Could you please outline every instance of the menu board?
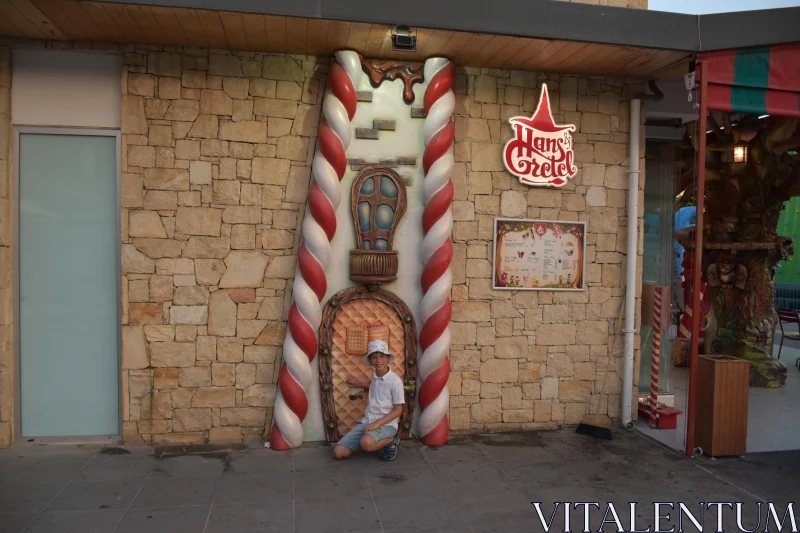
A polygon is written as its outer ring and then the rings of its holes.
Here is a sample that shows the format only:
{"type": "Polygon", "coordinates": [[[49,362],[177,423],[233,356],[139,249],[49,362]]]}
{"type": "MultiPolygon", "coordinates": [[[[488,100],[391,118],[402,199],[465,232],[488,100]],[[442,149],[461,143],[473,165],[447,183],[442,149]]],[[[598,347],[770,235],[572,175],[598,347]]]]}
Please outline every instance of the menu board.
{"type": "Polygon", "coordinates": [[[513,219],[495,219],[493,289],[528,290],[565,290],[580,291],[584,290],[584,265],[586,224],[582,222],[571,222],[513,219]]]}

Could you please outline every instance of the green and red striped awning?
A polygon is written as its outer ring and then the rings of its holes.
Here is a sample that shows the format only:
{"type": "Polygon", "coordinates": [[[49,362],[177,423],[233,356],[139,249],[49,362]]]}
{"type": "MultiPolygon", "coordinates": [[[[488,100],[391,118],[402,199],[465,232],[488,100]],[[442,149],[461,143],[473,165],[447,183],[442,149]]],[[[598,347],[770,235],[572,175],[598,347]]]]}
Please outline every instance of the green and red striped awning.
{"type": "Polygon", "coordinates": [[[708,109],[711,110],[780,116],[800,117],[800,44],[791,44],[760,48],[705,53],[699,54],[698,59],[704,61],[708,79],[708,109]]]}

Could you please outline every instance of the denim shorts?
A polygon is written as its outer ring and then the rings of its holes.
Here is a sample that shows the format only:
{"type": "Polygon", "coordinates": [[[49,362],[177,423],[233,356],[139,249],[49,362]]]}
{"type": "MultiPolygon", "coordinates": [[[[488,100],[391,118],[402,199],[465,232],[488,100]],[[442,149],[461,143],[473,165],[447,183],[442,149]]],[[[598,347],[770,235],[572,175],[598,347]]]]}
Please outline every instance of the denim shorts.
{"type": "MultiPolygon", "coordinates": [[[[354,428],[338,441],[337,445],[343,446],[355,451],[360,450],[360,441],[365,432],[364,433],[365,424],[359,422],[354,428]]],[[[376,443],[384,439],[394,437],[397,433],[397,429],[388,425],[384,425],[367,432],[375,441],[376,443]]]]}

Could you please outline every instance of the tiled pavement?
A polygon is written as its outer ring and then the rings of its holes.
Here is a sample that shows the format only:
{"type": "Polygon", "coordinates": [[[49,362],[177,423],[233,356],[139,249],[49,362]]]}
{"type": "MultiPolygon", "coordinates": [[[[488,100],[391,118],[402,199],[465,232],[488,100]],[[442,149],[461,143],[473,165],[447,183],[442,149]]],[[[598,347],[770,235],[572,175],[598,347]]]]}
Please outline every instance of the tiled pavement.
{"type": "MultiPolygon", "coordinates": [[[[567,429],[555,432],[456,437],[444,448],[428,448],[416,442],[404,442],[396,461],[387,465],[373,456],[360,455],[339,463],[333,460],[328,446],[316,445],[285,453],[256,448],[189,453],[185,450],[110,449],[87,446],[20,446],[0,452],[0,533],[129,533],[374,532],[463,533],[543,531],[531,501],[541,501],[547,519],[555,501],[586,502],[613,502],[626,529],[630,520],[628,501],[639,501],[639,530],[653,523],[652,501],[683,502],[696,508],[700,501],[745,502],[745,525],[756,526],[755,502],[762,499],[783,505],[800,493],[800,452],[755,454],[744,459],[688,459],[667,450],[642,435],[616,431],[614,441],[591,439],[567,429]]],[[[581,531],[583,511],[572,511],[572,530],[581,531]]],[[[714,509],[705,513],[706,530],[714,531],[714,509]]],[[[596,532],[602,519],[602,513],[590,518],[596,532]]],[[[563,530],[563,518],[557,517],[554,530],[563,530]]],[[[735,529],[735,513],[724,518],[735,529]]],[[[611,523],[604,530],[615,531],[611,523]]]]}

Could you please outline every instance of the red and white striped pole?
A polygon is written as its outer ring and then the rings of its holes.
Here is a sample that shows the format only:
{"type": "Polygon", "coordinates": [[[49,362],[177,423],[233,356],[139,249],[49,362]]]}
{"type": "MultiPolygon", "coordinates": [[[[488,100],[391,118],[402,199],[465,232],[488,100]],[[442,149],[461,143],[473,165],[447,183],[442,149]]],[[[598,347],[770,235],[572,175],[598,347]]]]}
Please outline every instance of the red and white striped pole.
{"type": "Polygon", "coordinates": [[[660,352],[662,329],[662,319],[663,301],[669,301],[669,288],[655,287],[654,300],[653,329],[653,340],[651,366],[650,421],[650,427],[657,427],[658,392],[659,384],[660,358],[660,352]]]}
{"type": "Polygon", "coordinates": [[[418,423],[418,432],[425,445],[436,446],[446,443],[449,431],[449,392],[447,386],[450,370],[449,360],[452,276],[450,266],[453,256],[452,240],[453,218],[451,206],[454,195],[454,187],[450,177],[454,164],[454,157],[451,152],[455,129],[451,118],[456,103],[452,87],[455,77],[455,64],[444,58],[430,58],[424,64],[424,76],[428,84],[424,96],[425,111],[423,168],[425,175],[423,184],[424,208],[422,220],[424,236],[422,245],[424,266],[421,278],[423,297],[420,308],[423,325],[420,335],[420,343],[422,350],[419,367],[420,386],[418,396],[421,413],[418,423]]]}
{"type": "Polygon", "coordinates": [[[274,416],[270,439],[271,449],[281,451],[301,446],[305,438],[302,423],[308,411],[308,396],[313,378],[311,363],[316,356],[318,344],[317,335],[321,320],[323,299],[327,290],[327,269],[331,260],[331,242],[337,229],[336,210],[341,198],[340,182],[345,173],[347,164],[346,151],[352,140],[352,122],[357,106],[356,92],[362,75],[361,58],[353,51],[336,52],[329,74],[330,91],[323,101],[323,119],[318,132],[318,148],[312,166],[313,179],[308,192],[308,209],[302,225],[302,243],[297,256],[298,265],[293,284],[293,302],[289,311],[287,331],[283,347],[283,362],[279,371],[278,390],[274,408],[274,416]]]}

